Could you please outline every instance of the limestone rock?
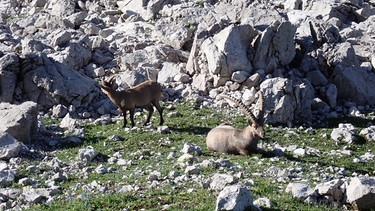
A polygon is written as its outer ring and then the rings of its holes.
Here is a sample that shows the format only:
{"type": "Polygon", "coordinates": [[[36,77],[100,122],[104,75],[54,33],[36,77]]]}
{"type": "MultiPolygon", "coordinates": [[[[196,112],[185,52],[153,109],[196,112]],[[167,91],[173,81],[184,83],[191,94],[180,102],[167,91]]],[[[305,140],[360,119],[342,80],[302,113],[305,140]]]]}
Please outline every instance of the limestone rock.
{"type": "Polygon", "coordinates": [[[0,122],[3,122],[0,125],[0,130],[8,133],[12,136],[19,141],[26,143],[31,143],[33,139],[36,134],[37,128],[37,104],[31,101],[27,101],[19,105],[14,105],[7,103],[0,103],[0,122]]]}
{"type": "Polygon", "coordinates": [[[210,189],[217,190],[221,190],[226,187],[225,186],[234,184],[238,182],[238,178],[235,177],[231,175],[223,174],[216,173],[212,178],[212,180],[210,184],[210,189]]]}
{"type": "Polygon", "coordinates": [[[253,205],[253,199],[251,191],[248,187],[245,186],[240,184],[235,184],[237,185],[231,185],[224,188],[219,194],[217,198],[216,204],[216,208],[215,210],[219,211],[223,210],[242,211],[247,209],[251,209],[253,205]]]}
{"type": "Polygon", "coordinates": [[[5,132],[0,131],[0,159],[3,159],[8,160],[13,157],[17,156],[21,149],[21,144],[9,134],[5,132]]]}
{"type": "Polygon", "coordinates": [[[293,196],[293,198],[302,199],[304,200],[305,199],[309,196],[314,195],[315,191],[307,184],[303,183],[289,183],[286,188],[286,192],[288,193],[291,192],[293,196]]]}
{"type": "Polygon", "coordinates": [[[346,192],[347,202],[354,204],[360,209],[371,209],[375,207],[375,178],[373,177],[354,177],[348,182],[346,192]]]}

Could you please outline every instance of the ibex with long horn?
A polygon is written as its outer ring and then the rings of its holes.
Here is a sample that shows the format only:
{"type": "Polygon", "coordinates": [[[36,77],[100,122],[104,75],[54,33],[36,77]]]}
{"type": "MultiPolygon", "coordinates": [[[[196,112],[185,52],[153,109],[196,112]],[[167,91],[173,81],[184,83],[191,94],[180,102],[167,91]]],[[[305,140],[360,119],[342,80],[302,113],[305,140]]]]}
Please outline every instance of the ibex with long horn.
{"type": "Polygon", "coordinates": [[[265,137],[265,132],[263,127],[264,123],[264,99],[263,94],[260,90],[258,93],[260,105],[259,114],[257,119],[251,110],[240,101],[229,96],[224,95],[220,95],[220,97],[226,98],[234,102],[238,106],[244,110],[247,115],[249,119],[249,124],[246,128],[242,129],[237,129],[229,125],[222,124],[212,129],[207,135],[206,139],[206,143],[208,150],[220,152],[225,153],[234,154],[249,155],[257,151],[257,145],[260,139],[265,137]]]}
{"type": "Polygon", "coordinates": [[[160,115],[160,126],[164,123],[162,112],[163,110],[159,103],[162,92],[161,85],[156,82],[149,80],[143,82],[131,88],[128,88],[124,90],[118,91],[114,88],[112,82],[116,75],[113,75],[109,77],[109,79],[104,81],[101,85],[103,91],[118,108],[122,111],[124,118],[124,123],[123,127],[126,127],[127,122],[126,118],[126,114],[129,109],[130,114],[131,126],[134,127],[135,125],[134,120],[134,116],[135,108],[146,108],[149,112],[146,121],[144,125],[148,124],[153,113],[154,105],[158,111],[160,115]]]}

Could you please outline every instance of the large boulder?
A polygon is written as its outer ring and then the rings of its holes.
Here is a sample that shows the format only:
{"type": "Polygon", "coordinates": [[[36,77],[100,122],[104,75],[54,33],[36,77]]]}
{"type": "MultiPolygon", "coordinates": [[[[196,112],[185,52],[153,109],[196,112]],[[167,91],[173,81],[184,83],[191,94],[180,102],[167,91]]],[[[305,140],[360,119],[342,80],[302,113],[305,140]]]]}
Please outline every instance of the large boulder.
{"type": "Polygon", "coordinates": [[[8,133],[0,131],[0,159],[8,160],[13,157],[17,156],[19,152],[21,149],[21,143],[19,142],[13,137],[8,133]]]}
{"type": "Polygon", "coordinates": [[[264,101],[265,111],[265,118],[268,124],[293,124],[294,114],[296,110],[297,106],[295,97],[293,93],[293,83],[290,79],[282,78],[273,78],[271,79],[267,79],[262,83],[261,83],[260,87],[265,97],[264,101]]]}
{"type": "Polygon", "coordinates": [[[192,36],[193,36],[192,31],[187,23],[181,22],[162,21],[158,21],[155,27],[155,31],[153,31],[153,35],[161,40],[164,44],[172,46],[174,49],[178,49],[178,50],[183,48],[184,44],[191,40],[192,36]]]}
{"type": "Polygon", "coordinates": [[[15,73],[8,71],[4,71],[0,70],[0,102],[12,102],[13,100],[13,95],[16,87],[17,77],[15,73]]]}
{"type": "Polygon", "coordinates": [[[248,57],[248,51],[254,38],[258,35],[258,31],[254,29],[251,25],[236,25],[232,24],[227,27],[214,36],[212,39],[207,39],[202,45],[202,50],[207,60],[209,73],[221,76],[231,76],[233,72],[241,70],[251,73],[252,67],[250,61],[248,57]]]}
{"type": "Polygon", "coordinates": [[[18,105],[13,105],[9,103],[0,103],[0,130],[8,133],[16,139],[25,143],[31,143],[37,131],[37,104],[34,102],[28,101],[18,105]]]}
{"type": "Polygon", "coordinates": [[[338,98],[341,99],[350,100],[362,105],[375,105],[375,75],[373,72],[369,72],[361,68],[357,67],[345,66],[339,65],[335,67],[334,72],[332,77],[334,82],[337,87],[338,93],[338,98]]]}
{"type": "Polygon", "coordinates": [[[72,69],[64,64],[55,61],[42,54],[41,56],[33,56],[25,63],[29,64],[28,68],[23,78],[24,91],[27,98],[46,108],[50,108],[57,104],[62,103],[75,106],[76,108],[82,106],[87,106],[91,103],[92,99],[98,95],[98,88],[92,79],[72,69]]]}
{"type": "Polygon", "coordinates": [[[374,209],[375,207],[375,177],[367,177],[361,176],[363,177],[357,177],[351,178],[347,185],[346,193],[347,201],[348,203],[356,205],[357,208],[361,210],[367,210],[374,209]]]}
{"type": "Polygon", "coordinates": [[[287,65],[292,61],[295,56],[296,52],[295,48],[294,39],[296,28],[289,22],[282,22],[276,21],[271,25],[258,37],[254,46],[255,52],[253,63],[255,69],[262,69],[266,71],[266,73],[270,73],[278,67],[283,67],[287,65]]]}

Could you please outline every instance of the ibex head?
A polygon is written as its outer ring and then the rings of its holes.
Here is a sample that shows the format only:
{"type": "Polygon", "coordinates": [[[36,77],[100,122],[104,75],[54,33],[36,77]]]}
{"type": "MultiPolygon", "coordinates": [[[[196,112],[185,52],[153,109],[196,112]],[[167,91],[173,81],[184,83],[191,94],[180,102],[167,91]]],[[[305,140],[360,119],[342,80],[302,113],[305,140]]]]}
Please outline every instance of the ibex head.
{"type": "Polygon", "coordinates": [[[219,98],[226,98],[232,101],[242,109],[247,115],[249,119],[248,122],[250,127],[254,128],[254,131],[257,136],[261,138],[263,138],[265,137],[264,124],[264,97],[262,92],[260,91],[258,91],[259,101],[260,106],[259,111],[258,118],[253,114],[249,108],[240,101],[232,97],[225,95],[220,95],[219,98]]]}
{"type": "Polygon", "coordinates": [[[101,88],[105,91],[106,95],[107,93],[112,91],[116,89],[113,88],[113,80],[116,76],[115,74],[111,76],[108,79],[103,81],[101,85],[100,83],[101,88]]]}

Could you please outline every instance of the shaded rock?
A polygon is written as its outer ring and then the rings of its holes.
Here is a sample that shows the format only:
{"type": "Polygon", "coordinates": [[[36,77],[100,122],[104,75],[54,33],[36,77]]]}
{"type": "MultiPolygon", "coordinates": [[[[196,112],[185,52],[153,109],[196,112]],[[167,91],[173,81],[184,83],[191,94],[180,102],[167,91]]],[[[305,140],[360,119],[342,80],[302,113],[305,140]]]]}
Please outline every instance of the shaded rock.
{"type": "Polygon", "coordinates": [[[2,71],[0,67],[0,102],[12,102],[13,100],[13,95],[15,91],[17,79],[17,75],[15,73],[8,71],[2,71]]]}
{"type": "Polygon", "coordinates": [[[347,202],[348,202],[355,205],[360,209],[373,209],[375,206],[375,178],[373,177],[354,177],[349,180],[347,185],[346,194],[347,202]]]}
{"type": "Polygon", "coordinates": [[[194,166],[187,166],[185,169],[184,173],[188,175],[200,174],[198,173],[202,172],[202,169],[198,168],[200,167],[194,166]]]}
{"type": "Polygon", "coordinates": [[[21,149],[21,143],[20,143],[9,134],[5,132],[0,131],[0,159],[3,159],[8,160],[13,157],[17,156],[21,149]]]}
{"type": "Polygon", "coordinates": [[[314,71],[308,72],[306,75],[309,80],[310,78],[311,83],[315,86],[323,86],[327,84],[328,82],[327,78],[320,72],[322,71],[316,70],[314,71]]]}
{"type": "Polygon", "coordinates": [[[331,196],[334,201],[341,201],[344,195],[344,191],[341,187],[344,183],[344,181],[340,179],[335,179],[337,180],[332,180],[332,181],[321,184],[319,184],[314,188],[316,189],[318,194],[320,195],[327,196],[327,195],[331,196]]]}
{"type": "Polygon", "coordinates": [[[365,128],[361,130],[359,134],[365,137],[367,139],[365,140],[371,141],[375,141],[375,126],[372,126],[365,128]]]}
{"type": "Polygon", "coordinates": [[[327,103],[331,108],[335,108],[337,104],[337,92],[338,92],[337,88],[335,84],[330,84],[327,89],[326,92],[326,97],[327,103]]]}
{"type": "Polygon", "coordinates": [[[36,133],[37,129],[37,104],[31,101],[27,101],[19,105],[14,105],[7,103],[0,103],[0,130],[8,133],[12,136],[19,141],[27,143],[31,143],[36,133]]]}
{"type": "Polygon", "coordinates": [[[338,93],[337,94],[339,99],[351,100],[360,104],[371,104],[371,105],[375,104],[375,92],[371,91],[375,89],[375,73],[370,73],[360,68],[350,66],[346,67],[338,64],[335,68],[333,75],[333,80],[337,88],[338,93]]]}
{"type": "Polygon", "coordinates": [[[15,170],[11,169],[12,170],[4,170],[0,171],[0,185],[3,186],[8,186],[13,182],[14,182],[16,175],[17,172],[15,170]]]}

